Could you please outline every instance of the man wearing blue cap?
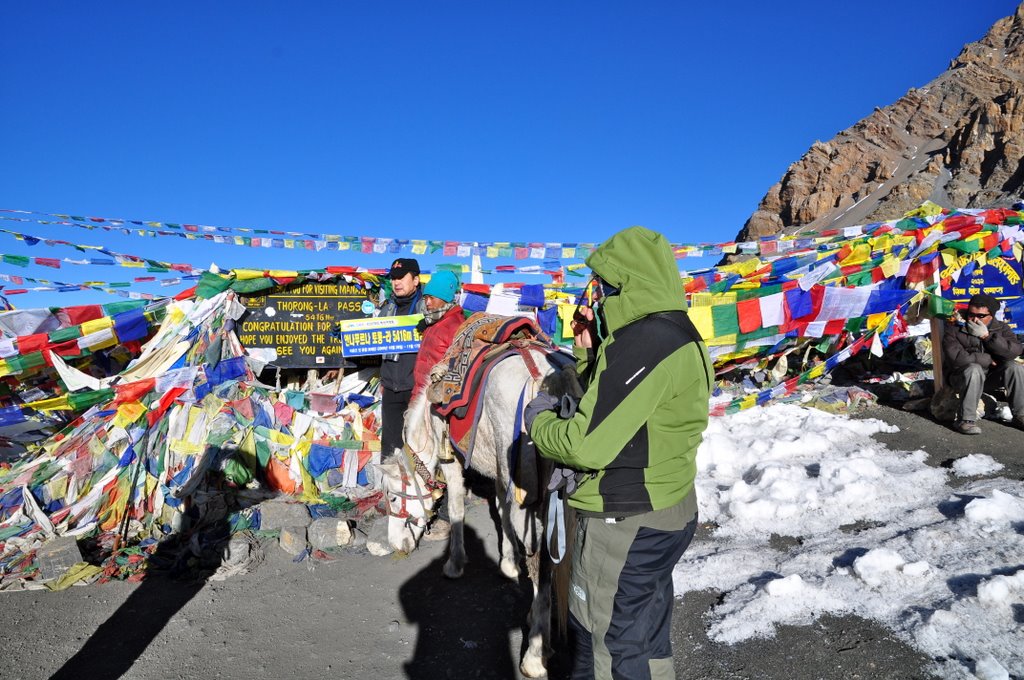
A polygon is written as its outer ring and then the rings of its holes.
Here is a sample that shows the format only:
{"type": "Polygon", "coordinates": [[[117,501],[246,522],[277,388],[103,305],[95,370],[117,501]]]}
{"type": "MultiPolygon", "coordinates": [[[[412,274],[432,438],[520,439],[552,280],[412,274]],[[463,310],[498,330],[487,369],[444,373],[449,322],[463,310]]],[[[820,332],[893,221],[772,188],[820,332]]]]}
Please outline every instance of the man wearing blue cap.
{"type": "MultiPolygon", "coordinates": [[[[413,397],[425,389],[432,368],[443,359],[465,317],[461,306],[455,302],[460,283],[457,276],[449,270],[440,270],[433,274],[422,290],[426,312],[420,326],[422,338],[414,370],[413,397]]],[[[450,534],[447,494],[436,505],[437,514],[424,535],[425,540],[446,540],[450,534]]]]}
{"type": "Polygon", "coordinates": [[[459,287],[459,281],[455,274],[447,270],[442,270],[434,273],[423,289],[424,304],[426,309],[421,329],[423,335],[414,370],[413,397],[425,388],[431,369],[444,357],[464,319],[463,309],[454,301],[459,287]]]}
{"type": "MultiPolygon", "coordinates": [[[[390,458],[404,446],[403,428],[404,416],[410,401],[414,384],[413,371],[416,361],[416,353],[401,353],[383,355],[380,375],[382,387],[381,424],[381,454],[383,459],[390,458]]],[[[399,258],[393,262],[388,274],[393,291],[379,312],[381,317],[426,314],[419,277],[420,269],[417,259],[399,258]]]]}

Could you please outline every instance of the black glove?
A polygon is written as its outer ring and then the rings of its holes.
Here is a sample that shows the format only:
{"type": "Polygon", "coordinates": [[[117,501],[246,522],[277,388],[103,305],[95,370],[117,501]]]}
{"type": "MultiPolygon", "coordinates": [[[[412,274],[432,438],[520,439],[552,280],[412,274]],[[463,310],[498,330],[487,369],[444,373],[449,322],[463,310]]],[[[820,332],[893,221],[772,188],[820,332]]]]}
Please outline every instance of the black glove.
{"type": "Polygon", "coordinates": [[[561,397],[559,405],[558,415],[560,419],[570,419],[575,415],[578,407],[578,400],[570,395],[566,394],[561,397]]]}
{"type": "Polygon", "coordinates": [[[573,494],[577,486],[577,475],[576,471],[566,467],[557,466],[552,470],[552,474],[547,487],[549,491],[554,491],[564,488],[564,498],[573,494]]]}
{"type": "Polygon", "coordinates": [[[527,432],[530,432],[533,423],[538,414],[547,411],[552,411],[560,406],[560,400],[546,392],[541,391],[537,396],[528,403],[524,410],[524,422],[527,432]]]}

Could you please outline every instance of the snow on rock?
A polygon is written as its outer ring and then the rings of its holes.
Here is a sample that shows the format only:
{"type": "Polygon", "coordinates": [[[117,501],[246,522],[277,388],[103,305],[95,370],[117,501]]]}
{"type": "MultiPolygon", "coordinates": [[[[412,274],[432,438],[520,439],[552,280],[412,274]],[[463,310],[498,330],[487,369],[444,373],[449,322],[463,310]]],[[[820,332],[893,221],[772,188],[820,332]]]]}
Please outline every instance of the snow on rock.
{"type": "Polygon", "coordinates": [[[996,531],[1012,522],[1024,521],[1024,500],[995,489],[991,498],[983,498],[970,501],[965,509],[965,517],[973,524],[982,525],[983,531],[996,531]]]}
{"type": "Polygon", "coordinates": [[[983,454],[971,454],[957,460],[953,464],[953,473],[959,477],[966,477],[990,475],[1004,469],[1004,466],[990,456],[983,454]]]}
{"type": "Polygon", "coordinates": [[[885,548],[877,548],[868,552],[854,561],[853,570],[868,586],[878,586],[890,579],[905,565],[905,560],[895,551],[885,548]]]}
{"type": "MultiPolygon", "coordinates": [[[[925,452],[892,452],[870,438],[873,433],[896,431],[878,420],[853,420],[784,403],[712,420],[698,455],[697,491],[701,520],[717,525],[710,540],[694,541],[673,573],[677,595],[708,588],[724,593],[721,602],[711,612],[709,636],[725,644],[774,635],[777,625],[807,625],[823,614],[851,614],[878,621],[937,661],[933,671],[948,677],[1003,677],[1024,675],[1024,626],[1019,613],[1024,605],[1024,483],[1000,478],[976,480],[954,490],[947,485],[947,471],[925,465],[925,452]],[[768,546],[772,534],[796,537],[784,551],[768,546]]],[[[982,468],[984,456],[963,464],[972,472],[982,468]]]]}
{"type": "Polygon", "coordinates": [[[990,654],[986,654],[976,663],[975,672],[975,676],[980,680],[1010,680],[1010,676],[1008,671],[990,654]]]}

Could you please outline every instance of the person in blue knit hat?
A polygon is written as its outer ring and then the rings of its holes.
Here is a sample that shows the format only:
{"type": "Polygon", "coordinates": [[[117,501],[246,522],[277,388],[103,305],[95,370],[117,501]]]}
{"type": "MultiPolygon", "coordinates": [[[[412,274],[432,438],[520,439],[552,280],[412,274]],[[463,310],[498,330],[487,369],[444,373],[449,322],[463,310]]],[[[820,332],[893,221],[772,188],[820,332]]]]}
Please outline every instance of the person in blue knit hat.
{"type": "MultiPolygon", "coordinates": [[[[433,274],[423,288],[424,318],[420,325],[422,338],[413,373],[414,379],[413,398],[425,389],[432,368],[443,359],[465,317],[462,308],[456,301],[460,285],[458,277],[452,271],[440,270],[433,274]]],[[[437,516],[424,535],[425,540],[446,540],[450,533],[450,525],[447,513],[447,496],[438,503],[437,516]]]]}

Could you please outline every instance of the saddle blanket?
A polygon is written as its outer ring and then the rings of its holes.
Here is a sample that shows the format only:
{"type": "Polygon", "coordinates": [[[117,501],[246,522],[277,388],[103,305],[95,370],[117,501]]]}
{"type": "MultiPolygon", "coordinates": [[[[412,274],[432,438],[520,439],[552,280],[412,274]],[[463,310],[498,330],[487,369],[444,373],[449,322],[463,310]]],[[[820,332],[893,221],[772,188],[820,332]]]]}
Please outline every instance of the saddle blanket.
{"type": "Polygon", "coordinates": [[[447,371],[428,388],[428,399],[433,403],[435,412],[448,419],[450,440],[463,456],[468,467],[480,409],[479,404],[489,373],[497,363],[513,354],[528,355],[531,348],[548,353],[554,350],[546,335],[541,332],[533,320],[526,317],[512,317],[475,313],[464,322],[442,361],[448,365],[447,371]]]}

